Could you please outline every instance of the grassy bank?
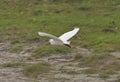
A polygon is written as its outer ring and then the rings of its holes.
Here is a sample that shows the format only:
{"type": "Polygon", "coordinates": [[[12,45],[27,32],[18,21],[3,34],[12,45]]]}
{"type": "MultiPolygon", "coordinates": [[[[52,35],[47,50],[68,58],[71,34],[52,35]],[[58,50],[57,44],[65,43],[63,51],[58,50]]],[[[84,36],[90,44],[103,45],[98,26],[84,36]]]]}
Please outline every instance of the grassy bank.
{"type": "Polygon", "coordinates": [[[119,21],[120,11],[119,12],[120,5],[119,0],[113,0],[115,1],[109,0],[102,1],[100,0],[63,0],[59,1],[55,0],[27,0],[11,0],[13,1],[7,0],[3,0],[5,1],[0,1],[0,38],[0,42],[6,42],[8,41],[12,43],[19,43],[38,42],[42,42],[41,38],[37,35],[37,31],[42,31],[46,32],[59,36],[63,33],[67,31],[71,30],[76,26],[80,27],[80,31],[77,36],[72,39],[72,44],[75,45],[84,47],[91,48],[97,51],[115,51],[120,50],[119,41],[120,43],[120,25],[119,21]]]}

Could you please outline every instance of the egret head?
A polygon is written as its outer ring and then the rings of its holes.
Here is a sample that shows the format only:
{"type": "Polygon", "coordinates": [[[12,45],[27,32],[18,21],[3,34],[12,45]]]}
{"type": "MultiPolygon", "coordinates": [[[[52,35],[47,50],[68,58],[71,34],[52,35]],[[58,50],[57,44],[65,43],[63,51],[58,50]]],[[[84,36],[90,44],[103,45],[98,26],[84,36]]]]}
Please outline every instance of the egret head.
{"type": "Polygon", "coordinates": [[[54,44],[54,40],[52,39],[49,40],[50,44],[54,44]]]}

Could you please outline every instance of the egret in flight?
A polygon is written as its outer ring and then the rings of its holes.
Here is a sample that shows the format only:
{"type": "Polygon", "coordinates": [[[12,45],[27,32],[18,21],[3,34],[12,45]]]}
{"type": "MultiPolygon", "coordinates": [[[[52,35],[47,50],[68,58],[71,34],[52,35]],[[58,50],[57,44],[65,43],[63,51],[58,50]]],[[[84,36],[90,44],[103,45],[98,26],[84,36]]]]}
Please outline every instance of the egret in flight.
{"type": "Polygon", "coordinates": [[[79,28],[75,27],[77,28],[75,28],[71,31],[65,33],[59,37],[54,36],[54,35],[43,32],[39,32],[37,33],[41,36],[45,36],[50,38],[50,39],[49,41],[51,45],[64,45],[70,47],[72,47],[70,45],[70,41],[67,40],[71,39],[74,35],[76,35],[79,30],[79,28]]]}

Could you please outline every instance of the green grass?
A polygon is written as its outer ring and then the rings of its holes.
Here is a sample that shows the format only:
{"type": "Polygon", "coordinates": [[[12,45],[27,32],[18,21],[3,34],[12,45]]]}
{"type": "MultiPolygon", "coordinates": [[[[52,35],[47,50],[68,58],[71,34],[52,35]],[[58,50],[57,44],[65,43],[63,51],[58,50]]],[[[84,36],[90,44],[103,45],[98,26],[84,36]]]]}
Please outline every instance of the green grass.
{"type": "Polygon", "coordinates": [[[38,58],[52,55],[53,54],[66,54],[72,52],[70,51],[71,49],[65,46],[53,46],[46,44],[40,47],[38,47],[33,50],[33,54],[32,55],[33,57],[38,58]]]}
{"type": "Polygon", "coordinates": [[[39,63],[27,65],[24,67],[23,72],[25,75],[32,78],[36,78],[38,75],[49,72],[51,70],[50,65],[49,63],[43,62],[44,63],[39,63]]]}
{"type": "MultiPolygon", "coordinates": [[[[119,7],[120,9],[119,0],[89,0],[28,0],[1,0],[0,3],[0,42],[11,42],[11,44],[15,44],[11,47],[10,52],[19,52],[22,50],[23,46],[21,46],[21,43],[27,44],[38,43],[42,44],[48,42],[45,42],[47,38],[38,36],[37,31],[41,31],[53,34],[57,36],[59,36],[65,32],[71,30],[76,26],[80,27],[80,31],[79,32],[76,36],[71,39],[72,41],[71,45],[75,46],[79,46],[90,49],[94,50],[94,51],[99,53],[104,52],[108,52],[119,51],[120,49],[120,45],[119,47],[120,41],[120,14],[119,7]],[[111,30],[112,28],[112,31],[105,31],[106,29],[111,30]]],[[[64,54],[68,53],[70,50],[69,51],[66,47],[45,45],[39,47],[32,51],[34,52],[33,56],[37,57],[46,56],[50,54],[60,54],[58,53],[64,54]]],[[[91,66],[94,64],[105,62],[104,58],[100,59],[96,56],[92,56],[92,59],[91,57],[84,61],[89,63],[85,63],[85,64],[91,66]]],[[[76,59],[82,58],[78,55],[76,55],[76,59]]],[[[107,66],[106,62],[104,66],[107,66]]],[[[112,57],[108,57],[108,59],[110,58],[112,57]]]]}
{"type": "Polygon", "coordinates": [[[80,60],[79,66],[82,67],[87,67],[88,69],[83,70],[82,73],[89,74],[97,74],[95,73],[102,74],[100,73],[107,74],[114,74],[118,72],[116,71],[120,71],[120,61],[112,56],[107,54],[102,54],[100,55],[91,55],[86,57],[82,56],[84,57],[80,60]]]}
{"type": "Polygon", "coordinates": [[[104,73],[100,73],[99,76],[101,78],[105,79],[109,78],[109,74],[104,73]]]}
{"type": "Polygon", "coordinates": [[[79,53],[75,55],[74,60],[82,60],[83,59],[83,55],[79,53]]]}
{"type": "Polygon", "coordinates": [[[96,51],[107,51],[107,52],[120,50],[120,46],[118,46],[120,41],[120,27],[119,20],[120,22],[119,15],[120,17],[119,4],[119,0],[107,0],[103,1],[97,0],[63,0],[59,1],[55,0],[54,1],[50,0],[45,0],[47,1],[41,0],[32,0],[26,1],[28,0],[23,0],[11,1],[8,0],[4,1],[0,1],[0,28],[0,33],[1,39],[0,37],[0,42],[4,42],[8,41],[12,43],[21,43],[26,42],[24,43],[38,42],[42,42],[40,38],[37,33],[38,31],[42,31],[46,32],[59,36],[63,33],[73,29],[76,26],[80,27],[80,32],[76,35],[81,38],[80,41],[77,37],[72,39],[73,45],[77,45],[80,46],[94,49],[96,51]],[[110,28],[114,29],[116,33],[108,32],[101,31],[107,28],[110,28]],[[112,21],[116,22],[114,23],[116,24],[112,24],[112,21]]]}
{"type": "MultiPolygon", "coordinates": [[[[120,51],[120,1],[118,0],[0,0],[0,42],[10,42],[12,45],[9,51],[13,53],[17,53],[21,52],[25,45],[36,43],[40,43],[40,47],[33,49],[33,53],[32,56],[38,58],[45,56],[48,56],[54,54],[66,54],[71,53],[73,48],[70,49],[66,47],[62,46],[56,46],[48,45],[48,38],[44,37],[40,37],[38,34],[38,31],[42,31],[45,32],[59,36],[64,33],[68,31],[73,29],[75,26],[80,27],[80,30],[76,36],[71,39],[71,43],[73,47],[77,46],[93,50],[93,54],[100,54],[98,55],[83,56],[82,54],[76,54],[74,60],[80,61],[79,66],[82,67],[88,67],[90,68],[85,70],[81,73],[89,74],[93,74],[96,73],[100,74],[100,77],[105,78],[108,76],[105,74],[113,74],[120,70],[120,59],[115,58],[107,53],[111,52],[120,51]],[[20,44],[25,44],[23,45],[20,44]]],[[[41,73],[48,72],[49,70],[49,65],[45,65],[40,63],[36,64],[28,65],[24,68],[23,73],[26,75],[30,77],[36,77],[41,73]]],[[[19,66],[19,64],[15,63],[7,63],[2,66],[9,67],[19,66]]],[[[73,71],[69,71],[69,73],[76,73],[73,71]]]]}
{"type": "Polygon", "coordinates": [[[120,82],[120,79],[117,80],[113,82],[120,82]]]}
{"type": "Polygon", "coordinates": [[[77,71],[69,69],[65,70],[67,69],[60,69],[61,72],[64,73],[72,75],[77,74],[79,74],[77,71]]]}
{"type": "Polygon", "coordinates": [[[24,66],[26,64],[22,62],[15,62],[17,63],[13,62],[9,62],[1,64],[2,67],[15,67],[24,66]]]}
{"type": "Polygon", "coordinates": [[[14,53],[20,53],[18,52],[22,51],[23,46],[20,44],[14,44],[9,50],[9,52],[14,53]]]}

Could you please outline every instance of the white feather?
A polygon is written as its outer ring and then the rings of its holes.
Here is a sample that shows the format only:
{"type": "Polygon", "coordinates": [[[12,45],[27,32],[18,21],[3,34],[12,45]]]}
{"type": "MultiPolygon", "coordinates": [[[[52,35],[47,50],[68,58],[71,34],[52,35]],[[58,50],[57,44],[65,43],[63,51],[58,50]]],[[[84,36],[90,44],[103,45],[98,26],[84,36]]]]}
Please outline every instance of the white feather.
{"type": "Polygon", "coordinates": [[[73,37],[79,30],[79,28],[74,28],[73,30],[66,33],[65,33],[59,37],[60,40],[65,41],[66,41],[73,37]]]}
{"type": "Polygon", "coordinates": [[[59,37],[54,36],[54,35],[42,32],[38,32],[39,35],[41,36],[45,36],[51,38],[49,41],[52,45],[61,45],[68,44],[69,46],[70,42],[68,40],[74,36],[79,30],[79,28],[74,28],[73,30],[66,33],[65,33],[59,37]]]}
{"type": "Polygon", "coordinates": [[[42,32],[38,32],[39,35],[41,36],[45,36],[51,38],[49,41],[51,44],[56,44],[56,45],[62,43],[60,44],[64,43],[57,37],[51,34],[46,33],[42,32]],[[56,42],[57,43],[55,43],[55,42],[56,42]]]}

